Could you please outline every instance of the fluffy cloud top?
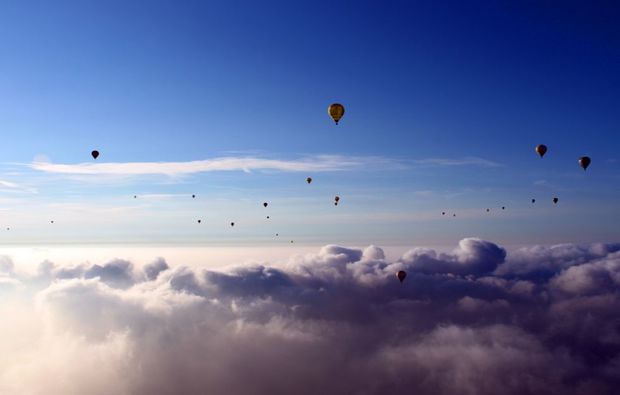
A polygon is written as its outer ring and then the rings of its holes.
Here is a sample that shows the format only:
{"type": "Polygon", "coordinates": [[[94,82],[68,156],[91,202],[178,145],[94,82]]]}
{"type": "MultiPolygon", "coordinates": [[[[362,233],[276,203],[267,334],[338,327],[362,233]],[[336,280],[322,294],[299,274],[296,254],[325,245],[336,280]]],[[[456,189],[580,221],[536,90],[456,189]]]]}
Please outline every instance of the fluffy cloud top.
{"type": "MultiPolygon", "coordinates": [[[[450,255],[423,248],[413,249],[394,262],[387,261],[382,250],[374,245],[362,250],[332,245],[279,266],[245,265],[218,271],[171,267],[162,259],[140,268],[120,259],[101,265],[60,266],[49,262],[41,263],[37,276],[18,276],[7,258],[2,261],[3,276],[33,289],[33,305],[23,310],[23,317],[3,326],[13,337],[1,332],[0,393],[14,394],[179,394],[319,394],[612,394],[620,382],[620,330],[617,323],[620,306],[620,253],[615,245],[536,247],[522,249],[510,254],[492,242],[465,238],[450,255]],[[396,270],[407,270],[408,276],[402,285],[395,277],[396,270]]],[[[21,294],[28,304],[24,289],[0,284],[0,288],[21,294]]]]}

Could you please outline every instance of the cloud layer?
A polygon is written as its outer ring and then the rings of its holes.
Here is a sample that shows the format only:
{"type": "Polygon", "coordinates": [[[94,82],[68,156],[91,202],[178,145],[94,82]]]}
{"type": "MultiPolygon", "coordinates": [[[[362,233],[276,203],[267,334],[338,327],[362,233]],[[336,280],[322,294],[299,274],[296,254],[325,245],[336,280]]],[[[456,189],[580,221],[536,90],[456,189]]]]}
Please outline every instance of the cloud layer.
{"type": "MultiPolygon", "coordinates": [[[[19,275],[8,258],[0,259],[0,292],[4,295],[22,295],[25,306],[32,291],[35,306],[4,326],[0,371],[0,393],[93,394],[203,394],[345,394],[611,394],[620,382],[620,245],[529,247],[507,254],[505,250],[491,242],[471,238],[462,240],[452,254],[441,253],[425,248],[413,248],[395,262],[386,261],[383,251],[373,245],[362,250],[328,244],[314,254],[294,257],[279,266],[245,265],[218,271],[171,267],[162,259],[141,268],[120,259],[101,265],[64,266],[47,261],[40,264],[36,274],[19,275]],[[401,269],[409,274],[401,285],[394,274],[401,269]]],[[[11,306],[4,301],[3,314],[11,306]]]]}

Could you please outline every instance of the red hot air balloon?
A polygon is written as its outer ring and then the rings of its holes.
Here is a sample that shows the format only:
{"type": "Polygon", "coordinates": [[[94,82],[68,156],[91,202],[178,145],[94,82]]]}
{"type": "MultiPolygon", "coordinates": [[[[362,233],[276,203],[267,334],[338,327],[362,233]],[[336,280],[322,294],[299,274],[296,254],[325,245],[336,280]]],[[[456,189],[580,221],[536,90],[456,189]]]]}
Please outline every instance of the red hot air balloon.
{"type": "Polygon", "coordinates": [[[540,144],[536,146],[535,150],[539,155],[542,158],[545,154],[547,151],[547,146],[542,144],[540,144]]]}
{"type": "Polygon", "coordinates": [[[587,156],[582,156],[578,161],[579,165],[583,168],[584,172],[590,164],[591,163],[591,159],[587,156]]]}
{"type": "Polygon", "coordinates": [[[401,283],[404,281],[407,275],[405,271],[401,270],[396,273],[396,275],[397,277],[401,283]]]}

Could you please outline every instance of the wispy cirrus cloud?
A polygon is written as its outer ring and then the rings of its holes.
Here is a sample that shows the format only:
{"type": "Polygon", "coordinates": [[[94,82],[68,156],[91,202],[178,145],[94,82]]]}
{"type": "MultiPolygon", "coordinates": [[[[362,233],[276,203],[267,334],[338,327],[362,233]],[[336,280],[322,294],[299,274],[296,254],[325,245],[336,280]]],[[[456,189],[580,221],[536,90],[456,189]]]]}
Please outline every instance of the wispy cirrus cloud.
{"type": "Polygon", "coordinates": [[[456,158],[429,158],[425,159],[413,160],[413,163],[417,165],[432,167],[441,167],[464,166],[498,167],[502,166],[500,163],[478,157],[472,157],[456,158]]]}
{"type": "Polygon", "coordinates": [[[29,186],[16,183],[4,180],[0,180],[0,190],[7,192],[18,192],[37,193],[37,189],[29,186]]]}
{"type": "Polygon", "coordinates": [[[310,172],[349,171],[364,169],[401,170],[417,166],[422,167],[471,166],[497,167],[502,165],[479,157],[468,157],[459,159],[443,158],[436,158],[409,160],[390,158],[378,156],[313,155],[292,159],[281,159],[263,158],[252,156],[226,156],[194,161],[174,162],[116,162],[63,164],[44,161],[36,161],[26,165],[35,170],[50,173],[70,175],[134,176],[149,175],[161,175],[173,177],[184,176],[201,173],[223,171],[242,171],[246,172],[257,171],[310,172]]]}
{"type": "Polygon", "coordinates": [[[288,172],[298,172],[311,171],[316,172],[345,171],[378,166],[382,167],[403,168],[404,164],[396,160],[376,156],[368,157],[355,157],[336,155],[317,155],[288,160],[282,159],[270,159],[247,156],[243,157],[232,156],[193,161],[177,162],[130,162],[59,164],[48,162],[42,162],[36,161],[28,165],[31,169],[51,173],[78,175],[105,175],[128,176],[151,175],[182,176],[206,172],[223,171],[242,171],[246,172],[268,170],[272,170],[288,172]]]}

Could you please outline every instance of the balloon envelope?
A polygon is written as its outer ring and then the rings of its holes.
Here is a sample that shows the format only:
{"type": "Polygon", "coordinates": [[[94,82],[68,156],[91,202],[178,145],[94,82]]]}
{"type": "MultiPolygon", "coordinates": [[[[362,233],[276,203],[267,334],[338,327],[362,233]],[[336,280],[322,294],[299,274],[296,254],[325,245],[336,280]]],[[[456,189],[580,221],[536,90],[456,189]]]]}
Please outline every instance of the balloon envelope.
{"type": "Polygon", "coordinates": [[[547,151],[547,146],[543,144],[538,144],[535,149],[537,153],[538,153],[541,158],[544,156],[547,151]]]}
{"type": "Polygon", "coordinates": [[[312,178],[310,177],[309,176],[306,180],[309,185],[312,181],[312,178]]]}
{"type": "Polygon", "coordinates": [[[343,105],[338,103],[332,103],[328,108],[328,113],[335,122],[337,124],[344,114],[345,110],[343,105]]]}
{"type": "Polygon", "coordinates": [[[91,153],[92,157],[95,159],[97,159],[99,155],[99,152],[97,150],[93,150],[91,153]]]}
{"type": "Polygon", "coordinates": [[[584,169],[584,172],[590,164],[591,163],[591,159],[585,155],[578,160],[579,165],[584,169]]]}
{"type": "Polygon", "coordinates": [[[397,277],[401,283],[403,282],[407,275],[406,272],[401,270],[402,271],[398,271],[396,275],[397,275],[397,277]]]}

